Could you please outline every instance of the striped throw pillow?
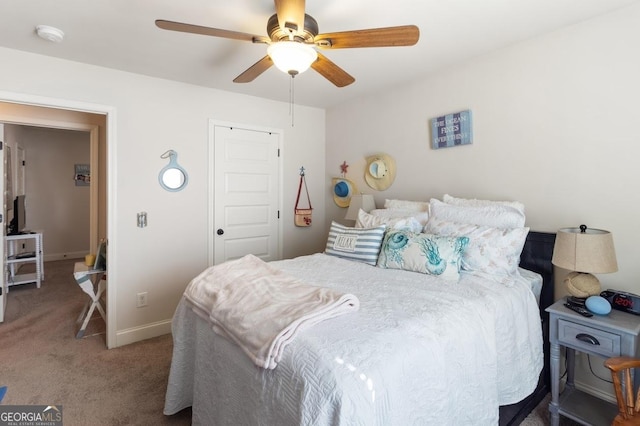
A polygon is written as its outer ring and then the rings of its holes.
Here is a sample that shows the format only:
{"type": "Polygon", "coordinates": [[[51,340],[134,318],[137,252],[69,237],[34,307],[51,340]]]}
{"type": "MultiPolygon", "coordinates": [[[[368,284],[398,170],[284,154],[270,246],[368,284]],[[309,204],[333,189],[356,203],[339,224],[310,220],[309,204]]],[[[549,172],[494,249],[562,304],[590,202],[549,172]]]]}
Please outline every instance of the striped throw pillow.
{"type": "Polygon", "coordinates": [[[333,221],[330,230],[325,250],[325,254],[331,255],[355,261],[363,262],[375,266],[385,232],[385,226],[381,226],[373,228],[355,228],[347,227],[333,221]]]}

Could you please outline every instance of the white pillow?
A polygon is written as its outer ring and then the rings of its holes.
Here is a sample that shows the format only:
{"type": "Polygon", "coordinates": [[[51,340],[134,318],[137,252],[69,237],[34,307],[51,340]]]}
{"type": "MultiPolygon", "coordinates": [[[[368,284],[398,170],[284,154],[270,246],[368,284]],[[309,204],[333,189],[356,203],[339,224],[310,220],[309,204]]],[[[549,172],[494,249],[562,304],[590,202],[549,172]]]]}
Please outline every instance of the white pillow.
{"type": "Polygon", "coordinates": [[[427,222],[429,217],[429,212],[418,212],[410,210],[400,209],[374,209],[368,213],[377,217],[398,219],[401,218],[406,218],[413,217],[424,226],[427,222]]]}
{"type": "Polygon", "coordinates": [[[372,228],[380,226],[386,226],[387,229],[404,229],[413,232],[420,233],[424,225],[419,222],[413,217],[387,218],[374,216],[365,212],[365,211],[360,208],[356,222],[356,228],[372,228]]]}
{"type": "Polygon", "coordinates": [[[527,227],[511,228],[497,228],[486,226],[480,226],[471,224],[442,221],[432,218],[425,227],[425,232],[439,235],[455,237],[469,237],[469,243],[462,256],[462,269],[474,272],[481,272],[493,275],[517,275],[520,258],[529,230],[527,227]]]}
{"type": "Polygon", "coordinates": [[[445,203],[454,205],[463,206],[473,206],[478,207],[494,205],[504,205],[513,207],[525,214],[525,208],[523,203],[516,201],[497,201],[477,199],[467,199],[454,197],[448,194],[445,194],[442,201],[445,203]]]}
{"type": "Polygon", "coordinates": [[[350,228],[333,221],[329,233],[325,250],[325,254],[331,255],[355,261],[363,262],[375,266],[385,232],[385,226],[363,229],[350,228]]]}
{"type": "Polygon", "coordinates": [[[423,212],[429,212],[429,202],[416,201],[388,199],[385,199],[384,207],[388,209],[399,209],[412,211],[423,212]]]}
{"type": "Polygon", "coordinates": [[[430,204],[430,219],[436,219],[442,221],[446,221],[471,224],[481,226],[488,226],[498,228],[516,228],[523,227],[525,223],[525,216],[523,212],[514,207],[506,205],[494,204],[483,206],[459,206],[445,203],[436,199],[431,199],[430,204]]]}

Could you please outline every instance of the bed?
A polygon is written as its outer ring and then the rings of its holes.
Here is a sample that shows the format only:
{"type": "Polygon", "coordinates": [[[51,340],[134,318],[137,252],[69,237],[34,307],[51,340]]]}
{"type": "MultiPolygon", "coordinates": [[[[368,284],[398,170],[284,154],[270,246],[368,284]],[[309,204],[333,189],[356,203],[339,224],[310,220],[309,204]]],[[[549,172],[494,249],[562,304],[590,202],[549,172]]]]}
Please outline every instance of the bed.
{"type": "MultiPolygon", "coordinates": [[[[455,279],[394,267],[381,268],[379,259],[373,264],[325,252],[271,263],[268,265],[303,282],[357,296],[360,309],[316,324],[300,333],[284,349],[275,369],[259,368],[236,343],[212,331],[211,320],[186,296],[179,303],[173,321],[174,350],[164,410],[168,416],[191,406],[194,425],[368,425],[453,424],[496,425],[518,424],[547,392],[548,384],[543,311],[553,298],[551,258],[554,235],[527,230],[525,240],[518,250],[517,274],[498,277],[463,269],[455,279]]],[[[391,234],[387,229],[384,244],[391,234]]]]}

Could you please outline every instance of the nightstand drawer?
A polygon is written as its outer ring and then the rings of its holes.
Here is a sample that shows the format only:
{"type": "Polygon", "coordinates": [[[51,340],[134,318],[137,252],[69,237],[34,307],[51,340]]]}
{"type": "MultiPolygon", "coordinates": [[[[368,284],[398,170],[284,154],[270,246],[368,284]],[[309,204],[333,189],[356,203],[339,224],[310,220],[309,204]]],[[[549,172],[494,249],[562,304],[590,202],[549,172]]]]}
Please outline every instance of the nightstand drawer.
{"type": "Polygon", "coordinates": [[[617,334],[601,330],[580,324],[575,323],[562,319],[558,319],[558,339],[561,344],[580,350],[596,353],[604,357],[621,356],[621,336],[617,334]]]}

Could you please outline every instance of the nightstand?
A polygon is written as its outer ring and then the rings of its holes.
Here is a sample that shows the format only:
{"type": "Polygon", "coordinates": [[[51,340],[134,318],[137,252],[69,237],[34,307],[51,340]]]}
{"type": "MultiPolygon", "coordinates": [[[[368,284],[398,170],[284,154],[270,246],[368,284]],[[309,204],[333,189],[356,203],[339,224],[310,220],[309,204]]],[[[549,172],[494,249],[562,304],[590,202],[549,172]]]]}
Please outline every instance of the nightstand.
{"type": "Polygon", "coordinates": [[[610,425],[617,412],[617,406],[574,388],[575,351],[606,358],[623,355],[640,357],[640,316],[616,310],[605,316],[594,315],[590,317],[585,317],[565,307],[563,298],[546,309],[550,314],[549,337],[550,341],[551,401],[549,405],[552,426],[558,426],[560,414],[586,425],[610,425]],[[566,347],[566,364],[567,368],[565,390],[560,394],[560,346],[566,347]]]}

